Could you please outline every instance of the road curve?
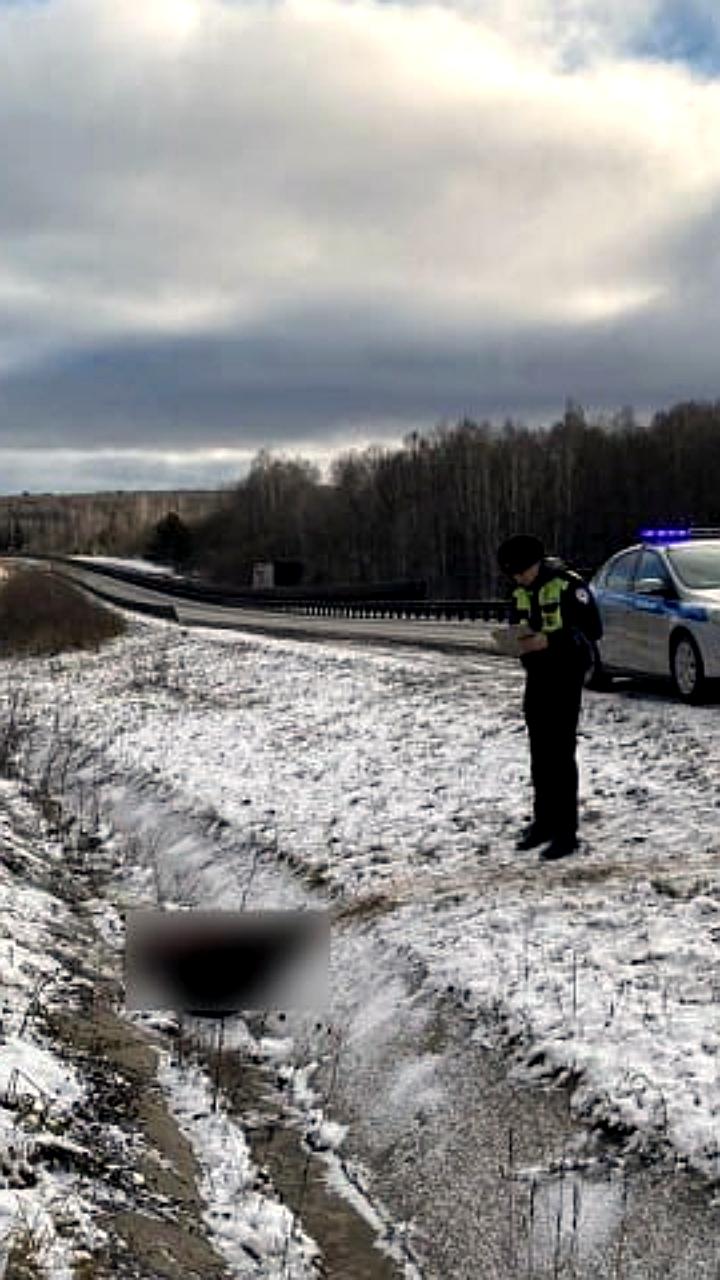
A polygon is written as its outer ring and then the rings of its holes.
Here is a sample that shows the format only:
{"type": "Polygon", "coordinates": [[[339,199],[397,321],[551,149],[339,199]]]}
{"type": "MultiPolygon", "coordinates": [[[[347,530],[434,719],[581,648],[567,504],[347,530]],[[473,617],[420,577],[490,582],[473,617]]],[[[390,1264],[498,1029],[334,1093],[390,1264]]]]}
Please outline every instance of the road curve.
{"type": "Polygon", "coordinates": [[[211,603],[185,597],[181,592],[169,594],[166,583],[162,591],[152,588],[152,575],[148,574],[147,584],[139,584],[135,572],[132,581],[124,579],[115,571],[111,577],[83,561],[51,560],[53,570],[100,598],[124,608],[167,618],[185,626],[200,626],[268,634],[279,637],[323,641],[352,641],[362,644],[406,645],[437,649],[445,652],[480,653],[502,657],[491,636],[494,625],[483,621],[449,620],[441,622],[415,618],[402,619],[343,617],[320,617],[286,609],[263,609],[211,603]]]}

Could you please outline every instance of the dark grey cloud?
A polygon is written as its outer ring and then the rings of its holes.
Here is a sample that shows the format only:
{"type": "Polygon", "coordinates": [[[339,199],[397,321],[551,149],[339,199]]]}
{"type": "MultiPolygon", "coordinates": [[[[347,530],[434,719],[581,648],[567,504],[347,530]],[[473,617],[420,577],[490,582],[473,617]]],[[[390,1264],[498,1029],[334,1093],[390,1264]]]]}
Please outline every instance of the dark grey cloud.
{"type": "Polygon", "coordinates": [[[464,417],[502,419],[506,414],[529,418],[558,413],[568,395],[593,408],[660,406],[688,396],[716,398],[720,393],[720,376],[707,334],[711,298],[701,309],[697,292],[685,308],[647,310],[641,320],[485,334],[454,335],[451,339],[404,329],[399,319],[372,326],[370,317],[345,317],[348,333],[332,316],[296,315],[293,328],[259,330],[242,336],[218,335],[114,343],[51,360],[44,366],[8,375],[0,387],[0,447],[142,448],[173,449],[229,447],[253,450],[266,446],[283,449],[334,444],[343,427],[390,440],[406,429],[464,417]]]}
{"type": "MultiPolygon", "coordinates": [[[[0,238],[0,449],[98,451],[125,451],[134,476],[143,450],[166,450],[174,471],[217,466],[199,458],[227,447],[244,457],[260,446],[322,452],[346,441],[399,439],[404,430],[462,417],[554,417],[569,394],[591,407],[658,406],[688,395],[717,396],[715,350],[720,272],[714,232],[720,191],[720,89],[660,60],[630,64],[625,54],[662,6],[658,0],[506,0],[505,4],[385,5],[374,0],[286,0],[276,4],[186,0],[121,5],[115,0],[49,0],[41,6],[0,7],[0,40],[5,56],[0,84],[0,238]]],[[[148,474],[163,466],[147,453],[148,474]]]]}

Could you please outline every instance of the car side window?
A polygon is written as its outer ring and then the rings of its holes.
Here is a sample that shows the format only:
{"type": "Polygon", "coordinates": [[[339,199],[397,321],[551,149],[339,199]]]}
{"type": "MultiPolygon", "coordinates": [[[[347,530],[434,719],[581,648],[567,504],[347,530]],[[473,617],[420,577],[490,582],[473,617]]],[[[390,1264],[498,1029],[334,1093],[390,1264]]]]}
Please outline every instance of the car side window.
{"type": "Polygon", "coordinates": [[[632,588],[632,584],[635,574],[635,570],[638,560],[638,553],[634,551],[619,556],[609,567],[604,584],[605,589],[612,591],[629,592],[632,588]]]}
{"type": "Polygon", "coordinates": [[[669,588],[672,584],[671,579],[667,569],[661,557],[654,551],[644,550],[641,555],[636,577],[636,581],[649,578],[660,579],[669,588]]]}

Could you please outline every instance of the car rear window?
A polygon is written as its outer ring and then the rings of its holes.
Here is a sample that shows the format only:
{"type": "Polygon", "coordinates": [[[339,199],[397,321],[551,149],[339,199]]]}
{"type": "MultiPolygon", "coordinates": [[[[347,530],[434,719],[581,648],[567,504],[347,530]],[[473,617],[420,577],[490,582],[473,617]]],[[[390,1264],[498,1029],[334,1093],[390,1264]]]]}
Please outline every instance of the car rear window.
{"type": "Polygon", "coordinates": [[[667,554],[677,575],[687,587],[698,590],[720,588],[720,544],[711,545],[696,543],[670,549],[667,554]]]}

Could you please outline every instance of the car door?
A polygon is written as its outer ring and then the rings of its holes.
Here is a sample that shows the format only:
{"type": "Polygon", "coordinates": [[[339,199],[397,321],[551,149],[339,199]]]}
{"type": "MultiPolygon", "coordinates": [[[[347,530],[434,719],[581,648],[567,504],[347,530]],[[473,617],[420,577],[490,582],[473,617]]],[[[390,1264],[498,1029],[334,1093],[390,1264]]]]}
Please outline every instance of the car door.
{"type": "Polygon", "coordinates": [[[603,623],[603,637],[600,643],[601,660],[606,667],[620,669],[634,669],[634,660],[631,623],[634,606],[633,583],[640,555],[639,548],[619,554],[610,562],[599,586],[595,591],[603,623]]]}
{"type": "Polygon", "coordinates": [[[669,670],[669,636],[671,627],[678,610],[677,592],[662,557],[655,551],[647,549],[641,553],[634,581],[634,608],[628,622],[630,633],[630,644],[639,672],[651,675],[667,675],[669,670]],[[643,583],[649,587],[652,582],[663,584],[664,591],[643,591],[643,583]]]}

